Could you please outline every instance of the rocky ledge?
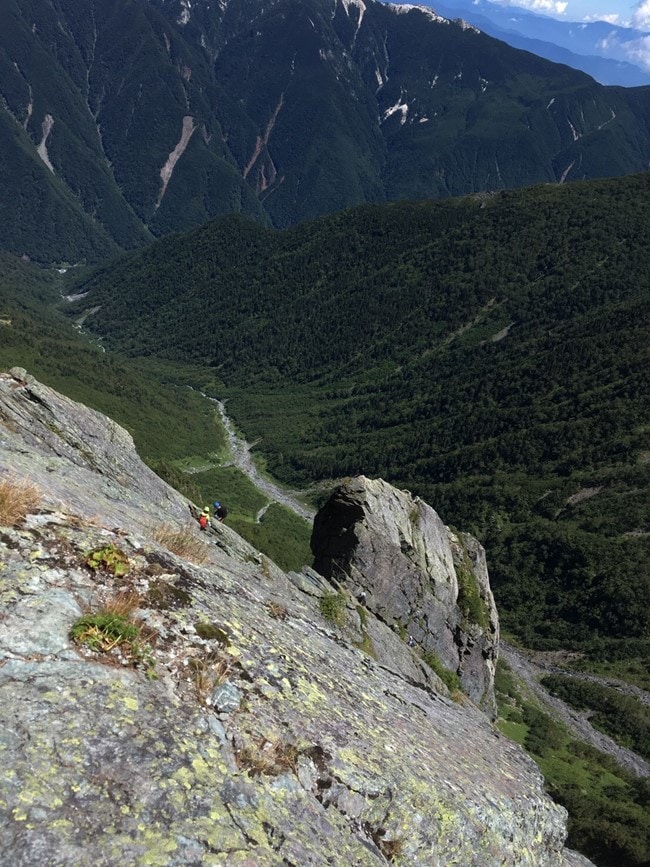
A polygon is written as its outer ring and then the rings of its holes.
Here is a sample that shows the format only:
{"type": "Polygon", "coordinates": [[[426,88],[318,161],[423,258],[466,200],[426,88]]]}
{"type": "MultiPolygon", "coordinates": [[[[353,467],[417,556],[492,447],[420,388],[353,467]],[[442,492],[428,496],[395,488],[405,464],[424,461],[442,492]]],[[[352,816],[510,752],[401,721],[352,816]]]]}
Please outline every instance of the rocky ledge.
{"type": "Polygon", "coordinates": [[[62,397],[17,369],[0,376],[0,483],[5,491],[27,491],[25,515],[0,527],[0,748],[2,752],[0,850],[11,865],[297,865],[532,865],[581,865],[589,862],[564,848],[567,814],[547,797],[538,768],[461,693],[451,693],[390,624],[343,590],[336,592],[313,570],[287,575],[222,524],[202,535],[190,517],[190,505],[139,461],[129,435],[110,420],[62,397]],[[132,631],[106,641],[105,614],[127,623],[132,631]]]}

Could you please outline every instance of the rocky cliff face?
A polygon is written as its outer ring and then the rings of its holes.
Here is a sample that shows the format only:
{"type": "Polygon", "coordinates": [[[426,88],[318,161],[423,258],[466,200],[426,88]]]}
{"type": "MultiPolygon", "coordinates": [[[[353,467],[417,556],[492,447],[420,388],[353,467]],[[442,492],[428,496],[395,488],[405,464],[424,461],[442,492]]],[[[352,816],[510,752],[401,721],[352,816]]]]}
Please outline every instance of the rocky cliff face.
{"type": "Polygon", "coordinates": [[[458,675],[463,689],[474,701],[494,716],[496,709],[493,686],[499,635],[498,616],[489,583],[484,550],[472,536],[451,531],[430,506],[406,492],[399,491],[381,480],[372,481],[362,476],[348,481],[332,497],[316,518],[312,540],[315,568],[325,576],[345,585],[381,620],[406,635],[426,654],[435,654],[443,666],[458,675]]]}
{"type": "MultiPolygon", "coordinates": [[[[17,369],[0,377],[0,498],[31,483],[23,520],[3,520],[0,529],[0,747],[2,751],[0,849],[10,864],[88,865],[97,863],[147,865],[424,865],[575,865],[588,863],[563,847],[566,813],[546,796],[537,767],[471,704],[452,701],[414,652],[379,618],[350,602],[328,617],[326,583],[313,571],[287,576],[222,524],[203,535],[189,518],[189,504],[140,463],[128,434],[104,417],[62,397],[17,369]],[[132,631],[107,640],[106,614],[127,623],[132,631]],[[356,629],[368,634],[380,649],[373,655],[351,641],[356,629]]],[[[448,552],[424,555],[448,564],[448,552]]]]}

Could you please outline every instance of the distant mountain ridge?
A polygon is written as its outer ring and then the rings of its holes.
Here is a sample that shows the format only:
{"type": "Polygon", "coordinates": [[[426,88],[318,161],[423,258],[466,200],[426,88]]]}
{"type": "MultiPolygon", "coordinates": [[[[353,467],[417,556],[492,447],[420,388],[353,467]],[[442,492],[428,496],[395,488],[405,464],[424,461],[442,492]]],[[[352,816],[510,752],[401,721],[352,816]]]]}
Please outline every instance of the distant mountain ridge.
{"type": "Polygon", "coordinates": [[[96,0],[89,6],[79,0],[7,0],[0,37],[0,176],[6,203],[0,214],[0,247],[42,261],[96,261],[166,233],[196,226],[217,215],[239,211],[263,224],[281,227],[360,203],[403,198],[444,197],[482,190],[623,174],[644,169],[650,160],[650,91],[603,88],[582,74],[513,49],[460,22],[450,22],[425,7],[385,4],[370,0],[274,0],[232,0],[224,5],[180,0],[124,0],[117,9],[111,0],[96,0]]]}
{"type": "Polygon", "coordinates": [[[639,52],[634,47],[649,35],[639,30],[611,25],[604,21],[584,22],[562,21],[512,5],[505,6],[488,0],[443,0],[442,4],[433,1],[425,3],[443,16],[453,19],[460,16],[486,33],[505,42],[510,46],[531,52],[556,63],[563,63],[590,75],[602,84],[632,87],[650,84],[650,70],[639,63],[639,52]]]}

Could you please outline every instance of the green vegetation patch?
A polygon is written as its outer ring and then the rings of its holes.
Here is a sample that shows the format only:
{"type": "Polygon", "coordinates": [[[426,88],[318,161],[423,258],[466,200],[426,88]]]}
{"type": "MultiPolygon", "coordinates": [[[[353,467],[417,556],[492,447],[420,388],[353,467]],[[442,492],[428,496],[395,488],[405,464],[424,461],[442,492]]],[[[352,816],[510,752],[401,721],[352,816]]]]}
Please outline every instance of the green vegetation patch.
{"type": "Polygon", "coordinates": [[[85,562],[88,567],[94,571],[105,571],[117,577],[121,577],[127,573],[129,568],[129,560],[125,553],[112,544],[93,550],[86,555],[85,562]]]}
{"type": "Polygon", "coordinates": [[[456,672],[444,666],[439,657],[434,651],[428,650],[423,653],[422,658],[423,660],[445,684],[451,692],[457,691],[461,690],[460,678],[456,672]]]}
{"type": "Polygon", "coordinates": [[[150,641],[154,635],[145,631],[141,625],[136,623],[126,614],[107,606],[97,612],[84,615],[75,622],[70,631],[70,637],[76,643],[83,646],[96,653],[114,656],[135,666],[141,666],[149,678],[154,676],[155,662],[150,641]]]}
{"type": "Polygon", "coordinates": [[[592,725],[609,735],[617,741],[650,761],[650,708],[635,697],[623,694],[618,690],[599,684],[572,677],[557,675],[550,675],[543,678],[542,683],[548,690],[579,710],[587,710],[592,711],[589,718],[592,725]]]}
{"type": "Polygon", "coordinates": [[[322,615],[328,620],[340,627],[344,626],[346,621],[346,597],[341,593],[325,593],[319,600],[319,608],[322,615]]]}
{"type": "Polygon", "coordinates": [[[567,731],[536,705],[523,698],[513,674],[505,662],[498,660],[495,688],[499,712],[498,726],[501,731],[523,745],[542,770],[548,790],[554,799],[565,806],[569,813],[569,833],[567,845],[581,852],[601,867],[645,867],[650,857],[650,786],[648,779],[639,779],[619,766],[616,761],[588,745],[573,739],[567,731]]]}
{"type": "Polygon", "coordinates": [[[457,534],[461,545],[461,558],[455,569],[458,583],[458,596],[457,603],[467,623],[477,624],[484,629],[489,629],[489,612],[486,604],[481,596],[478,581],[469,556],[462,539],[462,535],[457,534]]]}

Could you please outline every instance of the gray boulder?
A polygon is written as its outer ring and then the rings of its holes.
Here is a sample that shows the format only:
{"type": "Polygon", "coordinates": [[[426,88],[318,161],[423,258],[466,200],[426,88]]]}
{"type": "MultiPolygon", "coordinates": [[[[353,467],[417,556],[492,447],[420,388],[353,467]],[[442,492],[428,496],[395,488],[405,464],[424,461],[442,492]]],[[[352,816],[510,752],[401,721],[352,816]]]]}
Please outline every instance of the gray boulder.
{"type": "Polygon", "coordinates": [[[496,709],[493,687],[499,637],[498,617],[489,582],[484,550],[474,537],[447,528],[433,509],[421,500],[382,481],[359,476],[348,480],[336,491],[315,518],[311,545],[317,571],[354,595],[383,622],[396,629],[435,666],[441,665],[459,677],[462,688],[472,700],[494,717],[496,709]]]}

